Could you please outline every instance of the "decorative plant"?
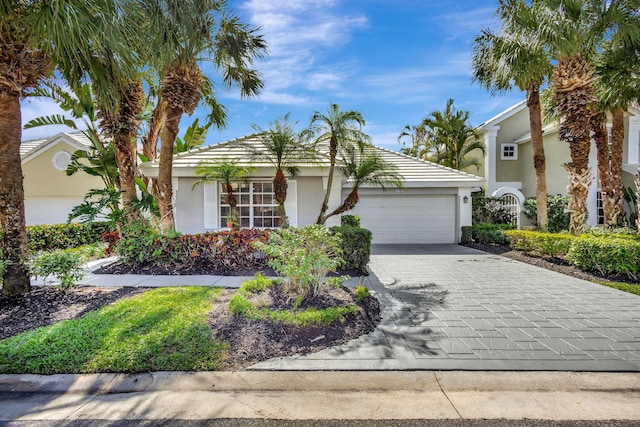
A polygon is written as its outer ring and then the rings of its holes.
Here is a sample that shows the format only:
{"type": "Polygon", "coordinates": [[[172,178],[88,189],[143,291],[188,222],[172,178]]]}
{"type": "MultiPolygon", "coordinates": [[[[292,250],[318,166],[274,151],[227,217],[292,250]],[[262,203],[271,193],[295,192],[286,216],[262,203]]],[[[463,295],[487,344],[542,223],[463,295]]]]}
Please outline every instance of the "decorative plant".
{"type": "Polygon", "coordinates": [[[340,266],[343,262],[340,257],[341,238],[322,225],[310,225],[298,229],[294,228],[283,229],[269,234],[268,244],[254,243],[256,248],[265,252],[271,258],[268,263],[282,278],[286,289],[292,294],[303,299],[308,296],[316,296],[326,281],[326,275],[340,266]]]}

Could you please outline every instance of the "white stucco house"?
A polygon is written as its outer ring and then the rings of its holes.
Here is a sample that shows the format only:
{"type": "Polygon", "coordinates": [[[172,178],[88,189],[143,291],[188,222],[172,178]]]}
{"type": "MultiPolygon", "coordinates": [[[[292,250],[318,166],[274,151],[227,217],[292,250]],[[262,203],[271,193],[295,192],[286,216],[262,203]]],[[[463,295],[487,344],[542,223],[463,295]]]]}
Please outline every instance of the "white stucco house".
{"type": "Polygon", "coordinates": [[[90,141],[81,131],[71,133],[62,133],[46,138],[23,141],[20,146],[21,162],[24,180],[26,225],[66,223],[72,208],[82,203],[84,195],[91,189],[100,188],[104,186],[100,178],[91,176],[85,173],[79,172],[71,176],[66,176],[66,169],[71,159],[72,154],[77,150],[87,150],[92,146],[90,141]]]}
{"type": "MultiPolygon", "coordinates": [[[[459,243],[461,226],[471,225],[471,190],[481,185],[483,180],[476,176],[420,160],[381,148],[376,148],[386,161],[395,164],[405,180],[403,190],[368,187],[359,189],[360,200],[355,209],[346,213],[360,216],[362,226],[372,231],[374,243],[392,244],[397,243],[459,243]]],[[[177,230],[184,233],[197,233],[225,229],[228,208],[225,204],[225,195],[218,183],[192,187],[199,178],[194,171],[201,162],[215,162],[223,160],[236,160],[238,164],[256,167],[247,184],[240,185],[238,191],[241,222],[244,227],[271,227],[277,217],[273,197],[272,180],[276,170],[269,164],[252,161],[248,150],[241,144],[249,144],[259,149],[261,142],[256,137],[246,137],[174,155],[173,163],[174,211],[177,230]]],[[[286,207],[291,225],[300,226],[316,223],[327,183],[328,157],[326,161],[300,165],[300,172],[297,177],[289,180],[286,207]]],[[[350,190],[350,183],[336,171],[329,207],[329,211],[335,209],[350,190]]],[[[158,175],[158,161],[141,164],[141,171],[150,178],[158,175]]],[[[327,225],[339,225],[340,218],[330,218],[327,225]]]]}
{"type": "MultiPolygon", "coordinates": [[[[498,196],[511,195],[522,203],[525,198],[535,197],[536,182],[529,124],[529,115],[526,102],[522,101],[483,123],[476,129],[486,146],[486,151],[484,157],[480,152],[476,153],[482,164],[478,174],[484,177],[486,194],[498,196]]],[[[545,123],[543,127],[543,140],[546,160],[547,194],[567,194],[568,180],[567,172],[562,165],[570,160],[570,153],[568,144],[560,141],[558,135],[558,123],[545,123]]],[[[633,181],[640,162],[640,110],[631,107],[625,114],[625,137],[623,145],[623,186],[636,189],[633,181]]],[[[590,166],[593,178],[587,204],[589,214],[587,219],[588,225],[597,225],[602,219],[602,215],[595,143],[592,142],[590,154],[590,166]]],[[[522,214],[520,220],[524,224],[528,223],[522,214]]],[[[611,133],[611,122],[606,126],[611,133]]]]}

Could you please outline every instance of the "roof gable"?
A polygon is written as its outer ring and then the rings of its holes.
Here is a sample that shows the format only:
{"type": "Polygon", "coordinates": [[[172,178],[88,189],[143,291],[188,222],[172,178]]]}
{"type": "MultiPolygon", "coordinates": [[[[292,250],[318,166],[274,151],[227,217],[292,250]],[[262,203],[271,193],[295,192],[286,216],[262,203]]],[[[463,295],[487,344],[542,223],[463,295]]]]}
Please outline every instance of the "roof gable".
{"type": "Polygon", "coordinates": [[[489,119],[475,129],[482,130],[488,127],[497,125],[526,108],[526,100],[524,100],[510,107],[493,117],[489,119]]]}
{"type": "Polygon", "coordinates": [[[23,141],[20,146],[20,154],[22,163],[24,163],[39,155],[62,141],[67,143],[79,150],[86,150],[92,147],[91,140],[82,132],[76,132],[68,133],[62,132],[48,138],[36,139],[23,141]]]}

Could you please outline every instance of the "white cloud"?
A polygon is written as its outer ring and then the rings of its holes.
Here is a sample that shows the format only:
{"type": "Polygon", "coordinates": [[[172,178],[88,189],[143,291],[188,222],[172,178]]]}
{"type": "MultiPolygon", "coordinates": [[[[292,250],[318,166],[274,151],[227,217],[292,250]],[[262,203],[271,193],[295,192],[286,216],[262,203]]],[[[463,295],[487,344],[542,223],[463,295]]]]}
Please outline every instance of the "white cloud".
{"type": "Polygon", "coordinates": [[[333,0],[279,0],[266,2],[262,0],[249,0],[240,6],[248,15],[248,20],[252,25],[259,26],[268,44],[268,57],[259,67],[265,82],[265,95],[260,98],[266,102],[286,99],[286,95],[295,92],[295,87],[315,90],[329,88],[337,91],[345,78],[343,69],[340,73],[324,68],[320,65],[333,49],[348,42],[353,31],[363,28],[367,25],[367,18],[362,15],[346,15],[337,10],[337,2],[333,0]]]}

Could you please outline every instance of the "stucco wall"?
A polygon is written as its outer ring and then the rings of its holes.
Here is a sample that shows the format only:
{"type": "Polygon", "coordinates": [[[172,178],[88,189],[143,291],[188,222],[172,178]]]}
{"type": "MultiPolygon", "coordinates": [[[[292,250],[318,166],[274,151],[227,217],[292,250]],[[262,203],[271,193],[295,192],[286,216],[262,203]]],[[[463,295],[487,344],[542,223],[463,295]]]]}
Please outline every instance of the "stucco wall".
{"type": "Polygon", "coordinates": [[[25,197],[78,197],[82,198],[89,190],[97,188],[103,188],[104,185],[100,178],[91,176],[81,171],[71,176],[67,176],[65,171],[61,171],[55,168],[52,160],[56,153],[63,151],[72,154],[77,150],[63,140],[47,149],[35,157],[29,160],[22,165],[24,180],[25,197]]]}

